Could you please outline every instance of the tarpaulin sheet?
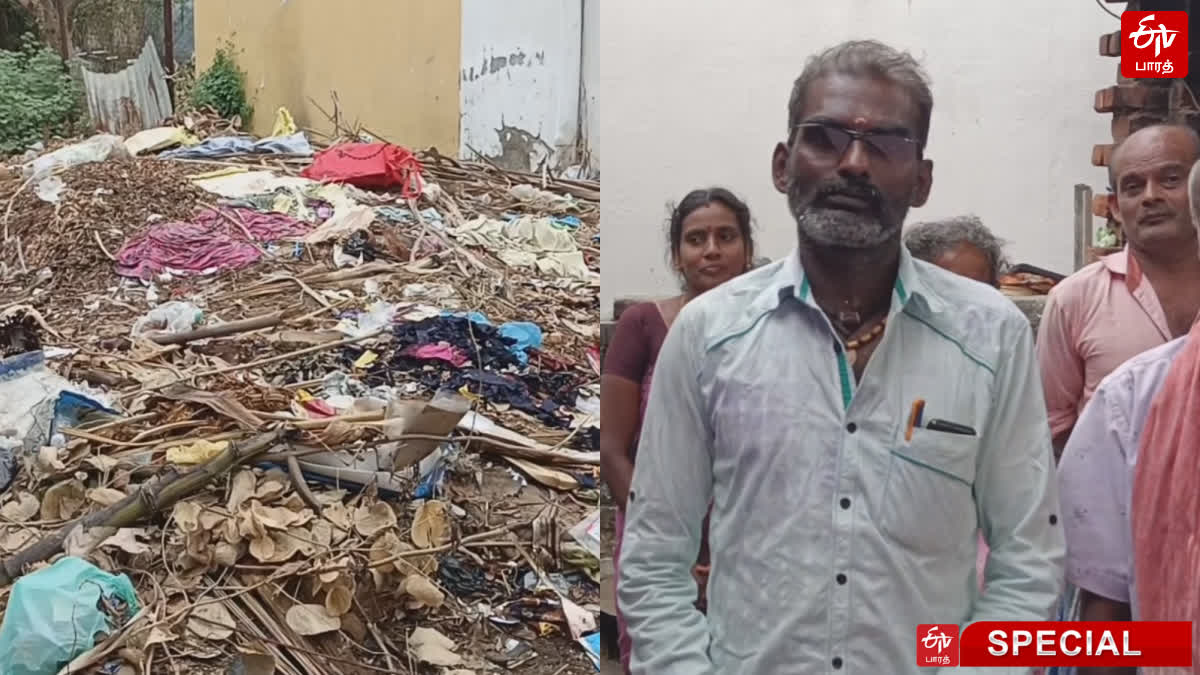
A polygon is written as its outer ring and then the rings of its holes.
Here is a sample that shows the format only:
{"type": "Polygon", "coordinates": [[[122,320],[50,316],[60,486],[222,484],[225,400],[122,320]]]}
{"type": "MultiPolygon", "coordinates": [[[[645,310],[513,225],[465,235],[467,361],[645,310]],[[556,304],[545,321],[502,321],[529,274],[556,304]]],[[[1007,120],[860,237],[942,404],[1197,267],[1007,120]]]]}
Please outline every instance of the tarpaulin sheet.
{"type": "Polygon", "coordinates": [[[157,224],[125,244],[117,255],[117,273],[123,276],[150,279],[164,271],[196,275],[214,271],[239,269],[260,260],[263,251],[253,241],[265,242],[301,237],[308,233],[311,226],[280,213],[265,213],[243,208],[223,208],[218,211],[207,209],[201,212],[190,222],[169,222],[157,224]],[[253,240],[247,240],[247,233],[253,240]]]}
{"type": "Polygon", "coordinates": [[[422,167],[411,151],[395,145],[384,143],[343,143],[318,153],[311,164],[300,175],[315,180],[344,183],[366,188],[386,188],[401,187],[404,198],[417,198],[423,190],[422,167]]]}
{"type": "Polygon", "coordinates": [[[288,136],[263,138],[259,140],[242,136],[233,136],[210,138],[195,146],[180,148],[162,153],[160,157],[188,159],[208,159],[248,154],[272,154],[309,155],[313,153],[311,145],[303,133],[298,133],[288,136]]]}

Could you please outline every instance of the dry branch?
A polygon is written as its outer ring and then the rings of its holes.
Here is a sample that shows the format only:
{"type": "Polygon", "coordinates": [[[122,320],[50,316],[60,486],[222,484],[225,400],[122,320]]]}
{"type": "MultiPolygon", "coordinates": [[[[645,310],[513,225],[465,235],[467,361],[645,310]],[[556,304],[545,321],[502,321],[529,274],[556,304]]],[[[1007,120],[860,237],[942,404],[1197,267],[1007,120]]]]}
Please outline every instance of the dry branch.
{"type": "Polygon", "coordinates": [[[68,536],[75,528],[110,527],[120,528],[131,525],[148,516],[172,505],[181,499],[193,494],[233,467],[253,460],[263,454],[279,440],[282,432],[276,431],[256,436],[240,444],[233,444],[211,460],[183,474],[172,470],[142,485],[137,491],[111,506],[68,523],[53,534],[24,549],[0,564],[0,586],[5,586],[21,576],[27,566],[44,561],[60,552],[68,536]]]}
{"type": "Polygon", "coordinates": [[[181,333],[153,336],[149,338],[154,342],[161,345],[184,344],[192,341],[210,338],[227,336],[274,326],[282,322],[282,313],[276,313],[242,320],[223,323],[181,333]]]}

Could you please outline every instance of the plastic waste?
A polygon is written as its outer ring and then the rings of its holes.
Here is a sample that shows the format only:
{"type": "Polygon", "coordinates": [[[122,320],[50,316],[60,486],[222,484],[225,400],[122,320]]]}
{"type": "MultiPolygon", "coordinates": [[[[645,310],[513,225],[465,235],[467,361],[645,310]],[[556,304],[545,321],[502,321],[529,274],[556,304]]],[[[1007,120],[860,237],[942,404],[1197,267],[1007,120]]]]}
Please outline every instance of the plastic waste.
{"type": "Polygon", "coordinates": [[[539,326],[530,322],[509,322],[500,326],[499,331],[501,336],[514,340],[514,344],[510,346],[510,350],[523,365],[528,362],[527,349],[540,349],[543,343],[543,335],[539,326]]]}
{"type": "Polygon", "coordinates": [[[60,200],[62,192],[65,188],[65,184],[59,177],[51,175],[40,180],[37,185],[35,191],[37,195],[42,201],[50,203],[55,203],[60,200]]]}
{"type": "Polygon", "coordinates": [[[30,452],[51,443],[57,428],[65,426],[76,426],[85,416],[97,411],[114,415],[118,414],[106,407],[104,395],[84,385],[73,384],[45,366],[45,352],[34,351],[0,360],[0,490],[5,489],[13,478],[18,452],[30,452]]]}
{"type": "Polygon", "coordinates": [[[111,633],[137,612],[140,606],[135,591],[127,576],[110,574],[77,557],[65,557],[53,565],[17,580],[12,589],[0,630],[0,671],[8,675],[55,675],[63,665],[94,646],[98,634],[111,633]],[[118,616],[110,616],[102,610],[102,605],[118,616]]]}
{"type": "Polygon", "coordinates": [[[598,509],[593,511],[583,520],[571,528],[569,532],[572,538],[598,559],[600,555],[600,512],[598,509]]]}
{"type": "Polygon", "coordinates": [[[149,331],[165,331],[169,333],[179,333],[190,331],[204,320],[203,310],[191,303],[176,301],[171,301],[154,308],[135,322],[131,334],[135,336],[142,335],[149,331]]]}
{"type": "Polygon", "coordinates": [[[289,110],[285,107],[281,107],[277,109],[276,116],[271,136],[276,137],[290,136],[297,133],[297,127],[289,110]]]}
{"type": "Polygon", "coordinates": [[[64,147],[42,156],[25,165],[22,169],[24,176],[45,176],[58,169],[64,169],[83,164],[99,162],[112,158],[129,156],[124,144],[124,140],[119,136],[108,134],[98,134],[84,141],[64,147]]]}
{"type": "Polygon", "coordinates": [[[419,483],[413,495],[413,499],[435,499],[440,495],[449,465],[454,457],[457,456],[457,449],[449,444],[442,444],[435,451],[421,460],[418,464],[419,483]]]}
{"type": "Polygon", "coordinates": [[[339,324],[339,330],[352,337],[362,337],[383,330],[393,323],[397,310],[396,305],[382,301],[376,301],[370,305],[367,312],[359,313],[356,326],[345,320],[339,324]]]}

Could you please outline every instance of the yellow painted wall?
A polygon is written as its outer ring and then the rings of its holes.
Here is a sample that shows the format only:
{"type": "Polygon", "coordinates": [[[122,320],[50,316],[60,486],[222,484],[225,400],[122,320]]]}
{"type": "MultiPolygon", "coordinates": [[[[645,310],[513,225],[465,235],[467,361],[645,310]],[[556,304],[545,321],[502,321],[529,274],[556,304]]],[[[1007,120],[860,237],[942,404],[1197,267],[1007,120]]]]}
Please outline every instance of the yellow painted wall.
{"type": "Polygon", "coordinates": [[[461,0],[195,0],[194,9],[197,72],[209,66],[217,48],[230,39],[238,50],[236,61],[247,74],[247,91],[255,110],[252,129],[258,135],[270,134],[276,108],[287,106],[300,127],[330,133],[332,126],[316,105],[332,113],[332,91],[337,91],[342,119],[352,127],[356,120],[381,137],[414,150],[435,146],[448,156],[456,153],[459,145],[461,0]]]}

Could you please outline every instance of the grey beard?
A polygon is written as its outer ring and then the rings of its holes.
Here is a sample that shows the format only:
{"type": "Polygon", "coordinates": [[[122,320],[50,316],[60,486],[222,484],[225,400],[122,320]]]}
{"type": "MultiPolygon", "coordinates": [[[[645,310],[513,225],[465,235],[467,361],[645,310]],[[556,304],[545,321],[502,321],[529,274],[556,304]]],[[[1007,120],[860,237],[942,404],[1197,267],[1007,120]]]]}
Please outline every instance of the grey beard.
{"type": "Polygon", "coordinates": [[[898,214],[899,218],[889,218],[887,213],[881,218],[834,209],[825,209],[813,206],[811,197],[806,199],[792,191],[789,195],[789,206],[797,223],[799,237],[804,241],[823,247],[862,249],[875,248],[899,236],[905,214],[898,214]]]}

